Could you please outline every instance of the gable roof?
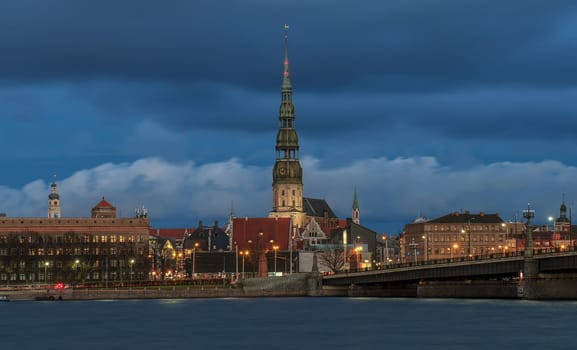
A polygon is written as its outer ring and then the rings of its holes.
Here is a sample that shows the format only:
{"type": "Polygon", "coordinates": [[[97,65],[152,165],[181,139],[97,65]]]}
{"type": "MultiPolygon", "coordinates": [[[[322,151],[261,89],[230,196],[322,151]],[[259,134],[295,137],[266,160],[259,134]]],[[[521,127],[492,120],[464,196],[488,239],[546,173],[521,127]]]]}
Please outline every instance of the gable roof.
{"type": "Polygon", "coordinates": [[[185,233],[189,234],[194,232],[195,228],[150,228],[149,231],[150,236],[163,237],[161,238],[185,239],[185,233]]]}
{"type": "Polygon", "coordinates": [[[321,199],[318,199],[303,197],[303,210],[308,216],[317,217],[324,217],[326,211],[328,218],[337,218],[333,211],[325,200],[321,199]]]}

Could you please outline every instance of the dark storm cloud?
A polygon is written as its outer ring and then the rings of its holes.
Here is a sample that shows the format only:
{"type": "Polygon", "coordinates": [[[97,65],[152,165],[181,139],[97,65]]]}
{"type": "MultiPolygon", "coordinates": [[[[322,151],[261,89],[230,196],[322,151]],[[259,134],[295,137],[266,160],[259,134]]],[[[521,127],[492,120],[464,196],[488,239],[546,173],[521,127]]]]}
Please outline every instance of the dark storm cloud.
{"type": "Polygon", "coordinates": [[[102,1],[96,2],[23,0],[2,6],[0,13],[0,41],[3,45],[0,73],[3,78],[20,79],[82,79],[95,77],[117,79],[204,80],[269,90],[271,76],[279,71],[282,32],[280,27],[284,21],[291,23],[291,56],[301,90],[328,89],[344,89],[427,90],[474,84],[515,83],[537,83],[564,84],[574,81],[575,75],[569,68],[575,57],[574,35],[559,41],[560,24],[572,20],[577,7],[573,1],[386,1],[341,2],[325,1],[293,1],[289,2],[237,1],[102,1]]]}
{"type": "MultiPolygon", "coordinates": [[[[93,111],[97,118],[112,120],[118,125],[149,119],[172,131],[211,130],[271,134],[276,129],[282,54],[282,23],[291,24],[289,48],[299,135],[326,140],[338,140],[345,134],[362,135],[365,139],[394,138],[394,132],[401,129],[425,134],[412,145],[414,153],[422,153],[430,139],[463,139],[490,140],[571,138],[575,125],[577,80],[574,65],[577,47],[577,4],[573,1],[460,1],[287,1],[105,1],[93,2],[24,0],[0,6],[0,41],[3,53],[0,57],[0,79],[8,90],[16,82],[34,87],[58,83],[82,109],[78,119],[93,111]]],[[[16,119],[63,114],[62,106],[76,105],[61,98],[58,105],[43,102],[42,108],[7,97],[3,114],[16,119]]],[[[43,96],[36,95],[27,100],[51,101],[50,92],[43,96]]]]}

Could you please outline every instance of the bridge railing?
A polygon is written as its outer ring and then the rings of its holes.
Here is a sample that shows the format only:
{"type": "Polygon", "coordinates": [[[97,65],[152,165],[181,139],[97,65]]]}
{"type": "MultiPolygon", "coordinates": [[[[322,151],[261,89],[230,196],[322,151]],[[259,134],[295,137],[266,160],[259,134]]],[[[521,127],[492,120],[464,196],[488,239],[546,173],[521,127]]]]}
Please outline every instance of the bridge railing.
{"type": "MultiPolygon", "coordinates": [[[[379,270],[397,269],[402,268],[424,266],[446,264],[467,262],[468,261],[474,261],[497,260],[507,258],[521,257],[524,256],[524,251],[518,251],[514,252],[504,252],[463,257],[464,256],[449,258],[412,261],[408,261],[399,263],[392,263],[375,266],[371,268],[351,269],[344,271],[338,271],[337,274],[341,273],[364,272],[379,270]]],[[[534,248],[534,255],[560,254],[559,253],[573,252],[577,250],[575,246],[569,246],[565,247],[560,247],[534,248]]]]}

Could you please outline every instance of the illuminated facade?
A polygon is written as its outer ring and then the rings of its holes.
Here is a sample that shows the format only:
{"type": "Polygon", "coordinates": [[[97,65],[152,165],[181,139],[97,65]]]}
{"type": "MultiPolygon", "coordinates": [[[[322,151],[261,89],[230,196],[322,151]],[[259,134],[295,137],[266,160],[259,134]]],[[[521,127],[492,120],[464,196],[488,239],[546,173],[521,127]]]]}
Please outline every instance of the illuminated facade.
{"type": "Polygon", "coordinates": [[[147,217],[125,218],[117,218],[112,206],[103,199],[93,210],[93,215],[89,218],[64,218],[58,217],[44,218],[0,217],[0,284],[24,284],[61,282],[94,284],[123,283],[133,280],[148,279],[150,268],[148,253],[149,221],[147,217]]]}
{"type": "Polygon", "coordinates": [[[511,232],[518,227],[511,228],[509,223],[505,223],[497,214],[488,214],[484,213],[472,214],[468,212],[454,212],[438,218],[430,220],[419,218],[413,222],[406,225],[400,238],[401,262],[410,262],[443,259],[472,257],[486,255],[505,254],[516,249],[514,236],[511,232]]]}

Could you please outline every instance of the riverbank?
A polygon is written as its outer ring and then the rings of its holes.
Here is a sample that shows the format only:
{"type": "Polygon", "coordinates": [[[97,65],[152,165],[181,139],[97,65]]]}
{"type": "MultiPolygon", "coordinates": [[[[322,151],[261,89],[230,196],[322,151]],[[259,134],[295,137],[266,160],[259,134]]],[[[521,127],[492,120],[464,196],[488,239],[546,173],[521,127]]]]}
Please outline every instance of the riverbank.
{"type": "Polygon", "coordinates": [[[171,299],[194,298],[233,298],[256,297],[301,297],[319,295],[318,291],[321,287],[321,275],[310,273],[299,273],[280,277],[254,278],[240,280],[233,284],[213,285],[191,285],[157,286],[114,288],[81,288],[4,290],[0,294],[5,295],[12,301],[51,300],[93,300],[116,299],[171,299]]]}

